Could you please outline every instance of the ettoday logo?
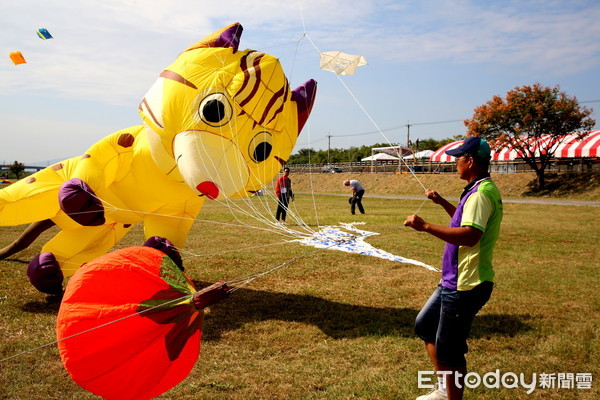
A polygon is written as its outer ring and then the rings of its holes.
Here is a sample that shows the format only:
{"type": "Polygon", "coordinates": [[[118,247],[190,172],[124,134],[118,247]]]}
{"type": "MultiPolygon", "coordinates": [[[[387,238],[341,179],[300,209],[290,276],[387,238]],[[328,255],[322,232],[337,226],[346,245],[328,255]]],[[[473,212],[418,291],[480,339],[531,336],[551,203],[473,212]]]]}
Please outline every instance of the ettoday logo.
{"type": "Polygon", "coordinates": [[[482,386],[492,389],[498,389],[502,388],[511,389],[524,388],[527,394],[531,394],[536,388],[543,389],[591,389],[592,385],[592,373],[532,373],[529,377],[522,373],[506,372],[502,373],[498,368],[494,371],[486,373],[483,376],[476,372],[470,372],[466,374],[450,371],[418,371],[418,387],[424,389],[432,389],[436,387],[434,382],[439,376],[440,382],[445,382],[447,377],[453,378],[456,386],[460,388],[463,384],[467,388],[473,389],[482,386]]]}

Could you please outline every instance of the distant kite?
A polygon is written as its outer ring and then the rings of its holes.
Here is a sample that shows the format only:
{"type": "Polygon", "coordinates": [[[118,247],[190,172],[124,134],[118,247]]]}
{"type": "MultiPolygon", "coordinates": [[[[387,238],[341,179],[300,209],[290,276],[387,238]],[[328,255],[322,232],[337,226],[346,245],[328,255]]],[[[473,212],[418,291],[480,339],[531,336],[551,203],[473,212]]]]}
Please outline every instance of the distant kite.
{"type": "Polygon", "coordinates": [[[10,57],[15,66],[16,65],[27,63],[24,57],[20,51],[16,51],[18,52],[14,52],[10,53],[10,57]]]}
{"type": "Polygon", "coordinates": [[[353,75],[359,66],[368,65],[364,57],[360,55],[353,55],[344,53],[340,51],[331,51],[329,52],[320,53],[320,68],[326,70],[334,72],[338,75],[353,75]]]}
{"type": "Polygon", "coordinates": [[[38,37],[39,37],[44,40],[50,39],[54,38],[53,37],[46,28],[40,28],[42,29],[38,29],[37,32],[38,37]]]}

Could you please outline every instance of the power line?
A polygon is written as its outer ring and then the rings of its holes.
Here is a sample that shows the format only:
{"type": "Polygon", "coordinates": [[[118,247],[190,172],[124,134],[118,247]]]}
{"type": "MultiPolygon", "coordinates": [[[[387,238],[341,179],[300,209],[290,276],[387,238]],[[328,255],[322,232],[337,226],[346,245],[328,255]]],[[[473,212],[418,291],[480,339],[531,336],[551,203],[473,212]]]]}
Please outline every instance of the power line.
{"type": "MultiPolygon", "coordinates": [[[[330,137],[334,137],[338,138],[343,137],[364,136],[378,133],[382,132],[395,130],[403,128],[409,128],[411,126],[434,125],[461,122],[462,122],[466,119],[454,119],[452,120],[445,120],[441,121],[425,122],[409,123],[401,125],[391,127],[379,130],[368,131],[364,132],[350,134],[336,135],[330,135],[330,137]]],[[[587,100],[581,101],[578,103],[600,103],[600,99],[595,99],[591,100],[587,100]]]]}
{"type": "MultiPolygon", "coordinates": [[[[454,123],[458,122],[462,122],[466,119],[456,119],[452,120],[448,120],[428,122],[420,122],[403,124],[403,125],[394,126],[378,130],[368,131],[357,133],[348,134],[334,135],[329,134],[326,138],[311,142],[316,143],[322,141],[326,139],[330,142],[331,138],[339,138],[361,136],[366,136],[383,132],[391,131],[406,128],[410,130],[410,126],[417,126],[432,125],[454,123]]],[[[578,103],[600,103],[600,99],[590,100],[581,101],[578,103]]]]}
{"type": "Polygon", "coordinates": [[[411,126],[424,125],[429,125],[442,124],[460,122],[464,121],[464,119],[457,119],[455,120],[450,120],[430,122],[410,123],[378,130],[351,134],[337,135],[331,135],[331,137],[347,137],[367,135],[378,133],[385,131],[395,130],[411,126]]]}

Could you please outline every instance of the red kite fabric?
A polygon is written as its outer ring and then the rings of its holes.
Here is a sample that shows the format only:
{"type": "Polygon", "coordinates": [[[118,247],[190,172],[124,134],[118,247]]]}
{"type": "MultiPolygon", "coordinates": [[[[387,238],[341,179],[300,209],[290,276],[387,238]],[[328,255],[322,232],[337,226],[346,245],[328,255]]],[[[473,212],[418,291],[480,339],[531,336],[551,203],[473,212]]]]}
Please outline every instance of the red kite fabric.
{"type": "Polygon", "coordinates": [[[106,254],[82,266],[70,279],[58,314],[57,331],[58,345],[62,361],[73,380],[83,388],[107,399],[150,399],[174,387],[188,375],[198,358],[199,354],[203,314],[193,305],[193,296],[196,290],[189,278],[161,251],[148,247],[131,247],[106,254]]]}

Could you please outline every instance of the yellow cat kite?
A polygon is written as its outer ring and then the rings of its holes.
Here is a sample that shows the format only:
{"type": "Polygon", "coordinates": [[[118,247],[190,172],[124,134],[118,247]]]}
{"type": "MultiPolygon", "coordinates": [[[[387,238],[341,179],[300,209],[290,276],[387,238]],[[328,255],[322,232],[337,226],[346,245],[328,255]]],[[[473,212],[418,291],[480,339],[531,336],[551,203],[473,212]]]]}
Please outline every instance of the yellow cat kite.
{"type": "Polygon", "coordinates": [[[26,247],[43,231],[56,224],[61,231],[42,247],[42,252],[30,262],[27,273],[32,284],[44,293],[61,293],[63,278],[71,275],[83,264],[110,250],[136,223],[143,222],[145,236],[151,241],[158,241],[175,253],[184,245],[189,230],[205,199],[219,199],[249,196],[270,182],[286,162],[311,111],[316,92],[316,82],[311,80],[294,90],[290,89],[280,63],[275,57],[252,50],[237,51],[243,26],[235,23],[216,32],[193,45],[180,54],[174,63],[166,68],[142,100],[138,110],[145,124],[118,131],[96,143],[82,156],[69,159],[38,172],[0,191],[0,226],[32,223],[25,233],[10,246],[0,251],[0,260],[26,247]]]}

